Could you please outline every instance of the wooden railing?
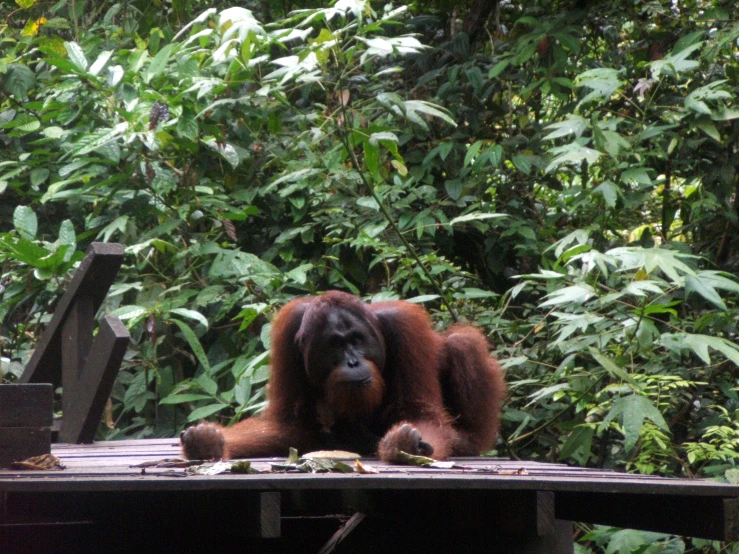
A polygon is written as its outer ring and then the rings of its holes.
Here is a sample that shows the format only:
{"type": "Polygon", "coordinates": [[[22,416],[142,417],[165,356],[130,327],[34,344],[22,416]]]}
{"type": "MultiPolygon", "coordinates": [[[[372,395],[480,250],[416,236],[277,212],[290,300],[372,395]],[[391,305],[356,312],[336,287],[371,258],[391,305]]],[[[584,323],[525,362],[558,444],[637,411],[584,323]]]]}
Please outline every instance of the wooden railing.
{"type": "Polygon", "coordinates": [[[62,385],[62,419],[58,436],[59,442],[83,443],[92,441],[131,337],[118,317],[106,316],[101,319],[97,335],[93,336],[96,314],[115,279],[123,260],[124,250],[122,245],[111,243],[93,243],[88,249],[84,258],[56,308],[51,321],[44,332],[18,383],[52,383],[55,388],[62,385]]]}

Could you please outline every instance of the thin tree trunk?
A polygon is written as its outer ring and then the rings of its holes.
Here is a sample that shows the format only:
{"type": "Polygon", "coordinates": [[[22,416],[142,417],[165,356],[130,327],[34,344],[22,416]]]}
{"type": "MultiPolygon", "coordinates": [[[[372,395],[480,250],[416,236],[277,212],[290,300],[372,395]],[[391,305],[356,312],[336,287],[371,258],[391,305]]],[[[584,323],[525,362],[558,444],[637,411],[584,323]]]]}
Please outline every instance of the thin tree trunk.
{"type": "Polygon", "coordinates": [[[471,43],[478,39],[482,32],[489,17],[497,9],[498,0],[474,0],[472,5],[463,22],[462,29],[468,36],[471,43]]]}

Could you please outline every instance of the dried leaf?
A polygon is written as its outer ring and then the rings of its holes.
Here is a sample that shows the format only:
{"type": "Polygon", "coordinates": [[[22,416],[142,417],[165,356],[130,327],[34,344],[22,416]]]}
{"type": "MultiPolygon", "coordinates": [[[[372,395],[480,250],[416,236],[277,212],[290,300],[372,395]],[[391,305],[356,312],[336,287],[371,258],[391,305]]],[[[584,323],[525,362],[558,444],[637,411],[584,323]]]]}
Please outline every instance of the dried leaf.
{"type": "Polygon", "coordinates": [[[354,463],[354,468],[357,473],[362,474],[380,474],[379,470],[373,467],[362,464],[360,460],[356,459],[354,463]]]}
{"type": "Polygon", "coordinates": [[[498,475],[528,475],[529,471],[524,468],[521,468],[508,470],[504,469],[500,466],[495,466],[490,470],[494,473],[498,475]]]}
{"type": "Polygon", "coordinates": [[[12,468],[26,470],[57,470],[66,469],[66,467],[59,458],[51,454],[45,454],[38,456],[29,458],[23,461],[12,463],[12,468]]]}
{"type": "Polygon", "coordinates": [[[235,242],[238,240],[237,237],[234,223],[230,220],[222,217],[221,221],[228,237],[235,242]]]}
{"type": "Polygon", "coordinates": [[[430,467],[438,469],[453,469],[461,466],[457,466],[456,462],[446,461],[435,461],[434,463],[430,464],[429,468],[430,467]]]}
{"type": "Polygon", "coordinates": [[[230,471],[233,464],[232,462],[217,461],[219,462],[207,463],[196,466],[188,467],[186,471],[188,474],[199,475],[216,475],[228,472],[230,471]]]}
{"type": "Polygon", "coordinates": [[[113,407],[112,400],[108,397],[104,410],[103,417],[103,421],[106,427],[111,430],[115,429],[115,422],[113,416],[113,407]]]}

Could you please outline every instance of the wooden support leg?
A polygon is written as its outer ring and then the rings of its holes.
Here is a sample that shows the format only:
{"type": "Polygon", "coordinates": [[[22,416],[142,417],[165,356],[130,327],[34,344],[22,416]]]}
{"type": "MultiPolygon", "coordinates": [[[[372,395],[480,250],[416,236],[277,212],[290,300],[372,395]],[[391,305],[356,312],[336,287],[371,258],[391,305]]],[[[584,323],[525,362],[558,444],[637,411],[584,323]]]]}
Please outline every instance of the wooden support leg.
{"type": "Polygon", "coordinates": [[[281,538],[281,496],[279,492],[263,492],[259,494],[257,504],[258,504],[259,520],[258,527],[253,533],[260,538],[281,538]]]}

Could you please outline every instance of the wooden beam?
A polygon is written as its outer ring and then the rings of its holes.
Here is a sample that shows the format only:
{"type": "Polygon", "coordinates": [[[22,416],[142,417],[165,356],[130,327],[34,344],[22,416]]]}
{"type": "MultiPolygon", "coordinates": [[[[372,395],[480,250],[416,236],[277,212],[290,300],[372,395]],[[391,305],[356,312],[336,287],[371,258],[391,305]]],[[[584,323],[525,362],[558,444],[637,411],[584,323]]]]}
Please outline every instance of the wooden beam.
{"type": "Polygon", "coordinates": [[[79,443],[92,442],[102,414],[130,340],[129,333],[118,317],[106,316],[101,321],[100,328],[87,357],[79,379],[72,383],[72,376],[67,377],[71,382],[65,383],[63,420],[58,438],[63,442],[79,443]]]}
{"type": "Polygon", "coordinates": [[[32,384],[24,385],[10,384],[0,386],[0,427],[16,427],[51,426],[53,417],[52,404],[52,387],[48,384],[32,384]]]}
{"type": "Polygon", "coordinates": [[[590,493],[557,491],[556,497],[555,517],[569,520],[665,533],[721,541],[739,541],[739,504],[737,500],[716,496],[696,496],[590,493]]]}

